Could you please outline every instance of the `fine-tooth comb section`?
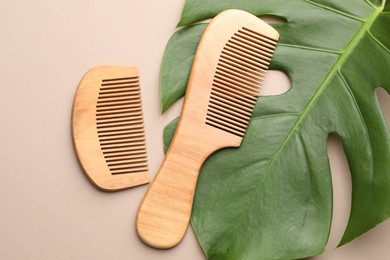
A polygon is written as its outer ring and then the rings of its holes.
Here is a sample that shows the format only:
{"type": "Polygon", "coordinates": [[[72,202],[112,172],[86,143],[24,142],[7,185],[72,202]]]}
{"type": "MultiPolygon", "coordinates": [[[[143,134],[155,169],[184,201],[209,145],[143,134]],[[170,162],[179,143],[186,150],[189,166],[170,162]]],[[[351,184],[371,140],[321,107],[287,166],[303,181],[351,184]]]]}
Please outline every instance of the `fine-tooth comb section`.
{"type": "Polygon", "coordinates": [[[133,173],[141,171],[147,171],[146,146],[143,125],[143,118],[140,100],[140,90],[138,77],[126,77],[128,78],[106,79],[102,80],[96,107],[96,115],[97,133],[99,138],[100,146],[112,175],[133,173]],[[123,151],[127,148],[137,152],[124,154],[123,151]],[[116,157],[120,158],[120,160],[111,159],[116,157]]]}
{"type": "Polygon", "coordinates": [[[121,190],[150,182],[149,178],[145,137],[138,68],[122,66],[99,66],[88,71],[80,83],[75,96],[72,119],[72,131],[74,144],[77,156],[85,174],[92,183],[100,189],[107,191],[121,190]]]}
{"type": "Polygon", "coordinates": [[[206,118],[206,124],[240,137],[244,136],[263,81],[275,49],[276,45],[276,41],[244,27],[237,31],[225,45],[220,56],[214,77],[206,118]]]}

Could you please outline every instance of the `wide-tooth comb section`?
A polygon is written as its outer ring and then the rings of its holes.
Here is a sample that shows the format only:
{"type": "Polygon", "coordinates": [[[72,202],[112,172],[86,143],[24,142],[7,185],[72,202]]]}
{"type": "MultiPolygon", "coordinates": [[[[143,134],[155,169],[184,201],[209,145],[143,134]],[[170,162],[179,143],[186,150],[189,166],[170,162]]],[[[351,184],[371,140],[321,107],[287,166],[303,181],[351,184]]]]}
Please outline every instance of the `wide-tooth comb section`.
{"type": "Polygon", "coordinates": [[[125,78],[107,79],[102,80],[96,107],[96,125],[100,146],[111,174],[128,174],[147,171],[147,164],[146,147],[144,131],[139,82],[138,77],[129,77],[125,78]]]}
{"type": "Polygon", "coordinates": [[[276,46],[276,41],[266,36],[244,27],[237,31],[226,44],[222,50],[214,76],[211,94],[207,111],[206,124],[240,137],[244,136],[262,84],[276,46]]]}

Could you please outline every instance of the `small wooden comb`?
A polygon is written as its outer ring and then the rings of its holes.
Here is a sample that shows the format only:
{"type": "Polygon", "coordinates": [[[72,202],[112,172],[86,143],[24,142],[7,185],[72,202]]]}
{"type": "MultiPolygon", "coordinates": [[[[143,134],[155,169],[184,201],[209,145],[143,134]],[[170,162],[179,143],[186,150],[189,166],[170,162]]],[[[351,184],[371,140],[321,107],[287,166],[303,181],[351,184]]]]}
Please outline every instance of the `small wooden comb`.
{"type": "Polygon", "coordinates": [[[90,69],[80,83],[76,93],[73,106],[72,123],[73,140],[77,156],[86,175],[94,185],[103,190],[108,191],[120,190],[147,183],[149,182],[149,178],[141,101],[138,68],[134,67],[110,66],[101,66],[90,69]]]}
{"type": "Polygon", "coordinates": [[[278,32],[260,19],[246,12],[237,10],[229,10],[223,12],[212,20],[202,37],[195,56],[180,119],[173,139],[162,165],[145,196],[139,208],[136,223],[138,233],[141,239],[150,246],[163,249],[173,247],[181,241],[187,229],[190,217],[195,189],[200,168],[208,156],[215,151],[225,147],[235,147],[240,146],[256,102],[259,90],[270,62],[279,37],[278,32]]]}

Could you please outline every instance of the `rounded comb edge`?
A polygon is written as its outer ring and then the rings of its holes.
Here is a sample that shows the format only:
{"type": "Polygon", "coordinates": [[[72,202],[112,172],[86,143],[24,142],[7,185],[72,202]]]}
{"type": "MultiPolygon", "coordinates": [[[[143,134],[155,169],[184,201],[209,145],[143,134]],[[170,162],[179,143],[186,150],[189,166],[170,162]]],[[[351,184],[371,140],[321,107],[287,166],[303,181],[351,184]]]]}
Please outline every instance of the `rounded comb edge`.
{"type": "Polygon", "coordinates": [[[141,99],[130,99],[126,94],[128,90],[135,92],[140,96],[139,77],[138,67],[112,66],[100,66],[89,69],[80,82],[74,97],[71,122],[73,146],[79,162],[85,175],[95,187],[103,191],[117,191],[149,183],[149,174],[147,164],[146,144],[131,140],[135,135],[138,141],[140,134],[145,140],[143,121],[133,121],[132,117],[143,118],[141,99]],[[120,156],[122,160],[126,159],[125,164],[122,164],[120,169],[109,167],[107,160],[115,160],[115,156],[120,156]],[[118,143],[124,143],[127,148],[116,148],[104,140],[113,135],[118,143]],[[132,167],[134,153],[131,151],[137,151],[137,158],[143,158],[143,164],[132,167]],[[112,113],[115,117],[107,123],[104,119],[112,113]],[[100,101],[106,100],[110,98],[103,108],[99,108],[100,101]],[[105,94],[109,89],[115,90],[115,96],[105,94]],[[105,155],[106,151],[110,152],[109,156],[105,155]],[[138,107],[138,109],[130,109],[130,107],[138,107]],[[130,136],[128,128],[132,128],[130,136]],[[103,135],[98,133],[104,131],[103,135]],[[119,133],[123,135],[116,136],[119,133]]]}

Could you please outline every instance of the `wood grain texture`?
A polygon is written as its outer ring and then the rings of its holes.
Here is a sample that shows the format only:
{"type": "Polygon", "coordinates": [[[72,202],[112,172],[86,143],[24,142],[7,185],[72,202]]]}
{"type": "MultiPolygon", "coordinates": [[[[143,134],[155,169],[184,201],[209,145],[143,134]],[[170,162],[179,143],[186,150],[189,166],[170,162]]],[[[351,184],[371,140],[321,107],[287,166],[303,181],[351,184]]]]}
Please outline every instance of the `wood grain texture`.
{"type": "Polygon", "coordinates": [[[138,69],[134,67],[108,66],[101,66],[90,69],[80,83],[75,96],[72,117],[72,131],[75,150],[80,163],[86,175],[95,186],[101,190],[110,191],[121,190],[150,182],[147,164],[147,159],[139,81],[138,69]]]}
{"type": "Polygon", "coordinates": [[[137,231],[142,241],[153,247],[162,249],[174,247],[181,241],[188,227],[197,180],[200,169],[203,163],[210,154],[224,147],[236,147],[240,146],[252,113],[263,80],[279,36],[278,32],[270,26],[251,14],[237,10],[228,10],[215,17],[207,28],[201,40],[196,53],[179,122],[171,144],[159,171],[148,190],[139,208],[136,221],[137,231]]]}

